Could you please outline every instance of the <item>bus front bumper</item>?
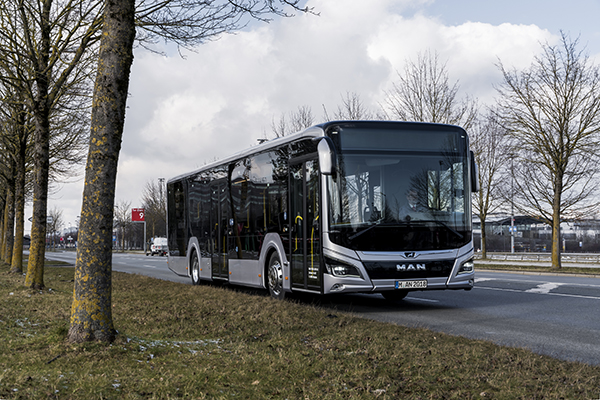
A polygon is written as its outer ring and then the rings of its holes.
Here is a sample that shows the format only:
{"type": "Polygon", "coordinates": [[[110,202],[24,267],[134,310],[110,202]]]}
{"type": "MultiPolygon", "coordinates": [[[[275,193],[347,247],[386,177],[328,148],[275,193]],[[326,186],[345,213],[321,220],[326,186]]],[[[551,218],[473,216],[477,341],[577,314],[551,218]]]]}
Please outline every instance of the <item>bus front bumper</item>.
{"type": "Polygon", "coordinates": [[[405,280],[387,279],[383,279],[371,280],[372,284],[368,281],[358,278],[346,278],[338,277],[327,274],[323,274],[323,284],[324,294],[343,293],[367,293],[387,291],[405,288],[405,290],[413,291],[422,290],[469,290],[473,288],[474,284],[474,273],[470,273],[453,276],[450,280],[446,277],[430,278],[405,280]]]}

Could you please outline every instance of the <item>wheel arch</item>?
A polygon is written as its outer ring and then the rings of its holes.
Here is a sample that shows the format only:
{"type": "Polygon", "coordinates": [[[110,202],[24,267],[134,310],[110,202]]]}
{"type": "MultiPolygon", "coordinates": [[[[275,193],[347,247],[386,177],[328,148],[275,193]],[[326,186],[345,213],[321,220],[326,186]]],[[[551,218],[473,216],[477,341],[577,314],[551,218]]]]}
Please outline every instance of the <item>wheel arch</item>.
{"type": "Polygon", "coordinates": [[[279,234],[274,233],[270,233],[265,236],[265,238],[259,259],[259,263],[263,272],[262,277],[263,275],[262,283],[265,289],[268,289],[267,275],[267,271],[270,258],[273,253],[277,253],[282,264],[284,277],[283,284],[283,289],[286,291],[290,291],[290,280],[285,278],[289,277],[289,263],[287,259],[283,243],[279,234]]]}
{"type": "Polygon", "coordinates": [[[201,256],[199,243],[196,237],[189,238],[186,259],[186,266],[187,276],[191,278],[192,274],[191,267],[192,256],[194,252],[196,253],[199,261],[201,264],[201,256]]]}

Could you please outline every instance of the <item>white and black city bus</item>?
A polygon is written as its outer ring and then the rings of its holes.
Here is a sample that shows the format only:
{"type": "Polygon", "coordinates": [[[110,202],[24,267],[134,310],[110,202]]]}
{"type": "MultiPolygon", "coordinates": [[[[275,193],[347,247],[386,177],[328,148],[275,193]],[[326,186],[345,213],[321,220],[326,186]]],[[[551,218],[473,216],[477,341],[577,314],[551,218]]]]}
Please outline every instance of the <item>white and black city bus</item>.
{"type": "Polygon", "coordinates": [[[273,297],[282,298],[289,292],[308,292],[322,294],[359,292],[380,293],[387,298],[400,299],[413,290],[471,289],[474,283],[471,196],[477,185],[476,168],[466,132],[461,127],[438,124],[378,121],[334,121],[315,126],[301,132],[272,140],[168,181],[168,220],[169,268],[177,274],[191,277],[194,284],[204,281],[226,281],[234,284],[268,289],[273,297]]]}

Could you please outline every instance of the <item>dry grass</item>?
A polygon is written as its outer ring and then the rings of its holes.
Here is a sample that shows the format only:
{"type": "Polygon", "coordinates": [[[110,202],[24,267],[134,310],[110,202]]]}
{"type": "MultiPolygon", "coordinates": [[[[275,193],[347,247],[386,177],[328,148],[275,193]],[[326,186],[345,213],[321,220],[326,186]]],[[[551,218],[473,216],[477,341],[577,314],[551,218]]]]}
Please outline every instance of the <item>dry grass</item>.
{"type": "Polygon", "coordinates": [[[301,301],[274,301],[266,296],[217,287],[184,285],[121,273],[113,273],[113,318],[120,335],[112,345],[96,343],[70,345],[65,342],[72,292],[73,270],[68,268],[46,268],[46,289],[41,292],[23,288],[23,277],[8,274],[8,266],[1,265],[0,273],[0,399],[163,399],[178,398],[203,399],[505,399],[598,399],[600,394],[600,367],[561,361],[522,350],[502,347],[489,343],[366,320],[349,314],[322,309],[301,301]]]}

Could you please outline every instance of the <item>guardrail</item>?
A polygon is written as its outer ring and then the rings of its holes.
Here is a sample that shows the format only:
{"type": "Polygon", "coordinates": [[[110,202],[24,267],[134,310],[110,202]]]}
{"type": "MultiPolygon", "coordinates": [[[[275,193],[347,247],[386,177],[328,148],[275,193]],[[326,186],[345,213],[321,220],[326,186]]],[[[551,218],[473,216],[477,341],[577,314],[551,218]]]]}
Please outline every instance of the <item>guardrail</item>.
{"type": "MultiPolygon", "coordinates": [[[[526,252],[512,253],[493,253],[487,252],[487,260],[518,261],[528,261],[551,262],[551,253],[530,253],[526,252]]],[[[594,253],[563,253],[561,256],[561,262],[566,263],[581,263],[600,264],[600,254],[594,253]]],[[[475,253],[475,259],[481,259],[481,253],[475,253]]]]}

